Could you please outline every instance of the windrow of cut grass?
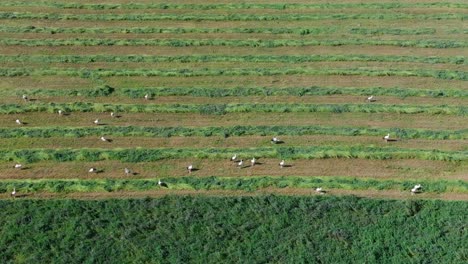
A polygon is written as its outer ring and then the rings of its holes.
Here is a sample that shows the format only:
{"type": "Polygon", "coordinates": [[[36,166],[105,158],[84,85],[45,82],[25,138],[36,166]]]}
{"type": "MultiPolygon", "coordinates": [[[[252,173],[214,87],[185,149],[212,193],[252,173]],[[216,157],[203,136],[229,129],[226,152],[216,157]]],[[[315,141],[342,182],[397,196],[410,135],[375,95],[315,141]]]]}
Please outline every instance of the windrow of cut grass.
{"type": "Polygon", "coordinates": [[[98,136],[103,135],[125,137],[190,137],[194,136],[211,137],[221,136],[225,138],[232,137],[256,135],[263,136],[292,136],[315,135],[359,136],[379,136],[389,133],[400,139],[432,139],[436,140],[457,139],[468,139],[468,129],[456,130],[436,130],[388,128],[340,127],[318,126],[286,126],[241,126],[219,127],[150,127],[128,126],[74,127],[44,127],[22,128],[0,128],[0,138],[18,138],[22,137],[33,138],[66,137],[72,137],[76,138],[90,136],[98,136]]]}
{"type": "Polygon", "coordinates": [[[393,40],[361,38],[331,39],[318,40],[310,39],[306,40],[294,39],[276,39],[272,40],[254,39],[145,39],[139,39],[135,38],[129,39],[80,38],[64,39],[29,39],[1,38],[0,45],[17,45],[33,47],[36,46],[164,46],[177,47],[200,46],[218,46],[241,47],[264,47],[268,48],[281,47],[327,46],[357,45],[372,46],[388,46],[409,47],[432,48],[438,48],[442,49],[449,48],[459,48],[468,47],[468,42],[461,40],[447,40],[429,39],[407,40],[393,40]]]}
{"type": "Polygon", "coordinates": [[[138,76],[151,77],[155,76],[166,77],[185,77],[208,76],[266,76],[289,75],[334,75],[351,76],[355,75],[364,76],[373,76],[430,77],[445,80],[468,80],[468,72],[452,70],[409,69],[376,69],[372,67],[365,68],[361,67],[357,68],[312,68],[308,67],[292,68],[209,68],[190,69],[188,68],[166,69],[118,69],[56,68],[51,67],[47,68],[0,68],[0,77],[35,76],[62,76],[88,78],[119,77],[119,76],[132,77],[138,76]]]}
{"type": "Polygon", "coordinates": [[[143,148],[121,149],[35,149],[9,150],[0,150],[0,161],[13,161],[30,163],[49,160],[62,162],[81,161],[89,161],[116,160],[124,162],[148,162],[166,159],[195,158],[200,159],[229,159],[232,155],[237,154],[242,156],[253,157],[290,159],[314,159],[337,158],[378,159],[412,159],[429,160],[452,161],[464,161],[468,160],[468,151],[448,151],[398,148],[390,147],[354,146],[309,146],[305,147],[269,147],[247,148],[170,148],[148,149],[143,148]]]}
{"type": "MultiPolygon", "coordinates": [[[[343,29],[343,27],[332,26],[328,27],[278,27],[270,28],[260,27],[250,28],[240,27],[230,28],[178,27],[47,27],[25,26],[0,26],[0,33],[34,33],[65,34],[76,33],[99,34],[122,33],[145,34],[155,34],[159,33],[164,34],[170,33],[173,34],[196,33],[225,33],[266,34],[286,34],[309,35],[318,35],[334,33],[338,32],[343,33],[349,33],[357,35],[431,35],[439,32],[434,28],[366,28],[358,27],[360,28],[343,29]]],[[[451,29],[443,31],[449,34],[459,34],[464,32],[451,29]]]]}
{"type": "MultiPolygon", "coordinates": [[[[313,190],[318,187],[326,189],[361,190],[391,190],[408,191],[416,184],[420,184],[424,186],[425,192],[442,193],[448,192],[457,193],[468,193],[468,182],[459,180],[426,180],[422,179],[414,180],[380,180],[368,178],[333,177],[297,177],[293,176],[273,177],[213,177],[183,177],[163,178],[162,180],[168,184],[168,188],[172,190],[230,190],[257,191],[268,188],[301,188],[313,190]]],[[[0,181],[0,193],[6,193],[15,188],[20,193],[24,194],[41,192],[60,193],[83,192],[98,192],[139,191],[154,190],[161,189],[156,179],[106,179],[78,180],[43,179],[39,180],[4,180],[0,181]]]]}
{"type": "Polygon", "coordinates": [[[164,10],[177,9],[209,10],[218,9],[228,10],[239,9],[274,9],[278,10],[291,9],[336,9],[351,8],[374,9],[390,9],[413,8],[459,8],[461,9],[468,8],[468,5],[463,3],[443,2],[421,3],[408,2],[406,3],[397,2],[371,3],[280,3],[227,3],[205,4],[192,4],[170,3],[103,3],[99,4],[79,3],[50,2],[44,1],[39,2],[23,1],[2,1],[0,5],[2,7],[50,7],[60,9],[84,9],[97,10],[120,9],[160,9],[164,10]]]}
{"type": "Polygon", "coordinates": [[[392,55],[382,56],[377,56],[362,54],[348,54],[346,55],[233,55],[197,55],[175,56],[128,55],[13,55],[15,56],[0,55],[0,62],[56,63],[71,63],[122,62],[143,63],[176,62],[190,63],[199,62],[259,62],[290,63],[321,62],[328,61],[332,62],[339,61],[385,62],[406,62],[436,64],[468,64],[464,56],[449,57],[405,56],[392,55]]]}
{"type": "Polygon", "coordinates": [[[395,105],[373,104],[286,104],[261,104],[251,103],[229,104],[112,104],[92,103],[79,102],[75,103],[41,103],[19,104],[4,104],[0,105],[0,114],[14,114],[32,112],[47,112],[54,113],[60,110],[68,112],[109,112],[132,113],[197,113],[209,115],[222,115],[228,113],[248,113],[252,112],[265,113],[270,112],[278,113],[301,112],[321,112],[344,113],[352,112],[367,113],[394,113],[407,114],[426,113],[431,114],[458,115],[465,116],[468,112],[468,106],[453,106],[443,105],[439,106],[427,105],[395,105]]]}
{"type": "Polygon", "coordinates": [[[309,14],[286,14],[282,15],[264,14],[206,14],[156,14],[141,13],[123,14],[70,14],[48,13],[14,12],[0,12],[0,19],[36,19],[59,20],[101,21],[161,21],[165,20],[182,21],[307,21],[331,19],[338,20],[353,20],[358,19],[381,20],[397,20],[402,19],[425,20],[466,20],[468,15],[463,13],[438,13],[430,14],[394,13],[372,13],[362,14],[358,13],[354,14],[346,13],[322,14],[321,13],[309,14]]]}
{"type": "Polygon", "coordinates": [[[0,95],[5,96],[17,96],[21,97],[24,94],[35,96],[46,96],[50,97],[65,96],[78,96],[93,97],[114,96],[136,98],[142,98],[147,94],[158,97],[161,96],[181,96],[204,97],[216,98],[221,97],[258,96],[315,96],[338,95],[345,95],[366,96],[370,95],[381,96],[393,96],[401,98],[412,97],[454,97],[452,98],[468,97],[468,90],[450,89],[428,89],[393,87],[322,87],[318,86],[302,87],[290,87],[286,88],[280,87],[146,87],[124,88],[116,88],[105,85],[92,88],[78,88],[56,89],[45,88],[15,89],[0,89],[0,95]]]}

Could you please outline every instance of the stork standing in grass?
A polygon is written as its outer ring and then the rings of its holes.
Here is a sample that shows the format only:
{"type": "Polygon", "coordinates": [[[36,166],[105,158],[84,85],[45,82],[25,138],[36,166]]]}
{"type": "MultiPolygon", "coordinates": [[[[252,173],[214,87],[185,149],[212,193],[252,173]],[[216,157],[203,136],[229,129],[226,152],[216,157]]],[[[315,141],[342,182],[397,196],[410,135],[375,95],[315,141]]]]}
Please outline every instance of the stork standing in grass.
{"type": "Polygon", "coordinates": [[[376,100],[377,99],[373,96],[371,96],[367,98],[367,101],[370,102],[375,102],[376,100]]]}
{"type": "Polygon", "coordinates": [[[24,95],[23,93],[22,98],[25,102],[28,102],[29,100],[28,96],[25,94],[24,95]]]}
{"type": "Polygon", "coordinates": [[[234,162],[237,160],[237,154],[236,154],[232,156],[230,160],[234,162]]]}
{"type": "Polygon", "coordinates": [[[242,168],[243,164],[243,160],[241,159],[237,164],[238,167],[241,168],[242,168]]]}
{"type": "Polygon", "coordinates": [[[20,170],[23,168],[22,164],[18,164],[20,163],[14,165],[14,167],[15,169],[20,170]]]}
{"type": "Polygon", "coordinates": [[[89,169],[88,172],[91,173],[97,173],[97,169],[93,167],[89,169]]]}
{"type": "Polygon", "coordinates": [[[150,95],[149,94],[145,94],[144,98],[146,99],[144,100],[149,100],[150,99],[150,95]]]}
{"type": "Polygon", "coordinates": [[[109,142],[111,141],[103,136],[99,139],[102,141],[105,142],[109,142]]]}
{"type": "Polygon", "coordinates": [[[97,119],[92,122],[96,125],[100,125],[100,121],[101,120],[97,119]]]}
{"type": "Polygon", "coordinates": [[[283,168],[285,164],[285,162],[283,159],[279,164],[280,167],[283,168]]]}
{"type": "Polygon", "coordinates": [[[127,176],[131,175],[132,171],[128,168],[125,168],[124,171],[126,176],[127,176]]]}
{"type": "Polygon", "coordinates": [[[389,132],[386,136],[385,135],[383,139],[387,142],[389,139],[390,141],[390,135],[389,132]]]}
{"type": "Polygon", "coordinates": [[[58,114],[61,116],[65,113],[61,110],[58,110],[58,114]]]}
{"type": "Polygon", "coordinates": [[[111,112],[110,115],[113,119],[115,117],[115,113],[113,112],[111,112]]]}
{"type": "Polygon", "coordinates": [[[422,186],[419,184],[415,185],[411,190],[412,195],[413,194],[420,193],[422,190],[422,186]]]}
{"type": "Polygon", "coordinates": [[[273,137],[271,140],[272,143],[275,144],[279,143],[280,141],[277,137],[273,137]]]}
{"type": "Polygon", "coordinates": [[[23,122],[19,119],[17,119],[15,120],[16,124],[21,125],[23,125],[23,122]]]}
{"type": "Polygon", "coordinates": [[[162,187],[168,188],[168,185],[164,182],[160,180],[158,180],[158,184],[161,188],[162,187]]]}
{"type": "Polygon", "coordinates": [[[16,197],[16,193],[17,193],[15,188],[14,186],[12,193],[11,191],[11,196],[14,197],[16,197]]]}
{"type": "Polygon", "coordinates": [[[256,163],[256,161],[255,157],[253,159],[252,157],[251,163],[252,168],[256,163]]]}
{"type": "Polygon", "coordinates": [[[320,187],[319,187],[315,189],[316,192],[322,194],[324,193],[324,190],[320,187]]]}
{"type": "Polygon", "coordinates": [[[186,168],[189,173],[191,173],[193,169],[193,165],[191,164],[186,168]]]}

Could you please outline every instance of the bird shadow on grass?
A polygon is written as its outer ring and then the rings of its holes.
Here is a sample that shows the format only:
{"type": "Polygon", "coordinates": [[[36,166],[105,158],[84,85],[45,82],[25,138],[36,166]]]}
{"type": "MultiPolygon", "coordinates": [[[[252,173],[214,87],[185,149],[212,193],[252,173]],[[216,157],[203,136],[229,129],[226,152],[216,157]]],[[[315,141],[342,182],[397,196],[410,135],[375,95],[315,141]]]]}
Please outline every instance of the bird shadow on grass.
{"type": "Polygon", "coordinates": [[[283,168],[288,168],[293,167],[293,165],[283,165],[283,168]]]}
{"type": "Polygon", "coordinates": [[[387,139],[386,142],[396,142],[399,140],[397,139],[387,139]]]}
{"type": "Polygon", "coordinates": [[[271,141],[271,143],[276,145],[277,144],[284,144],[285,142],[281,140],[275,142],[273,141],[271,141]]]}

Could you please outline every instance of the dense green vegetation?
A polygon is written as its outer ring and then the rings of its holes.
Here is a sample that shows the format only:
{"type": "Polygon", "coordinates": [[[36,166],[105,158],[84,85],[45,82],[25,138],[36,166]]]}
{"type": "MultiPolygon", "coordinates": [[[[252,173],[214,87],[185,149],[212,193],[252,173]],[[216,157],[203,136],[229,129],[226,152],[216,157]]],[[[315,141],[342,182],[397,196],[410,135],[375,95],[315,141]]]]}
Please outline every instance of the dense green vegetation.
{"type": "Polygon", "coordinates": [[[127,55],[32,55],[22,55],[6,56],[0,55],[0,62],[18,62],[41,63],[82,63],[105,62],[143,62],[147,63],[168,62],[181,62],[185,63],[202,62],[260,62],[299,63],[328,61],[332,62],[337,61],[355,61],[396,62],[429,63],[433,64],[437,63],[466,64],[464,56],[448,57],[439,57],[433,56],[429,57],[417,56],[398,56],[394,55],[378,56],[359,54],[348,54],[346,55],[284,55],[280,56],[274,55],[196,55],[174,56],[127,55]]]}
{"type": "Polygon", "coordinates": [[[417,88],[389,87],[322,87],[318,86],[304,87],[289,87],[285,88],[273,87],[190,87],[146,87],[124,88],[116,88],[105,85],[89,88],[80,87],[80,88],[55,89],[39,88],[17,89],[0,89],[0,95],[9,96],[21,96],[25,94],[41,96],[84,96],[89,97],[116,96],[136,98],[143,98],[144,95],[149,94],[153,96],[183,96],[206,97],[249,96],[316,96],[337,95],[382,96],[393,96],[402,98],[411,97],[468,97],[468,90],[451,88],[443,89],[421,89],[417,88]]]}
{"type": "Polygon", "coordinates": [[[449,106],[445,105],[437,106],[395,105],[373,104],[306,104],[292,103],[286,104],[282,103],[262,104],[249,103],[229,104],[116,104],[88,103],[78,102],[76,103],[44,103],[22,104],[4,104],[0,105],[0,114],[7,114],[33,112],[48,112],[52,113],[61,110],[69,112],[101,112],[152,113],[197,113],[209,115],[222,115],[227,113],[270,112],[282,113],[293,112],[324,112],[341,113],[350,112],[373,113],[395,113],[408,114],[423,113],[434,114],[461,115],[463,116],[468,114],[468,106],[449,106]]]}
{"type": "Polygon", "coordinates": [[[25,39],[3,38],[0,41],[0,45],[46,46],[166,46],[177,47],[200,46],[221,46],[244,47],[292,47],[315,46],[331,46],[354,45],[394,46],[405,47],[436,48],[455,48],[468,47],[468,42],[460,40],[441,40],[433,39],[405,40],[388,40],[380,39],[376,40],[367,38],[359,39],[344,38],[338,39],[327,39],[323,40],[317,39],[277,39],[273,40],[263,39],[137,39],[139,38],[123,39],[83,38],[59,39],[25,39]]]}
{"type": "Polygon", "coordinates": [[[363,199],[352,197],[293,197],[271,196],[249,197],[169,197],[157,199],[107,200],[99,201],[59,200],[28,200],[0,201],[0,260],[4,263],[103,263],[107,262],[120,263],[295,263],[313,262],[318,263],[425,263],[434,260],[441,263],[465,263],[468,259],[468,238],[465,217],[468,210],[468,204],[463,202],[421,201],[395,201],[363,199]]]}
{"type": "Polygon", "coordinates": [[[85,161],[118,160],[124,162],[148,162],[166,159],[187,158],[210,159],[228,159],[235,154],[242,156],[262,158],[295,159],[339,158],[384,159],[415,159],[430,160],[459,161],[468,160],[468,151],[447,151],[415,149],[353,145],[349,146],[342,145],[338,146],[333,146],[319,145],[321,146],[273,147],[239,148],[166,148],[148,149],[142,148],[88,149],[84,148],[78,149],[26,149],[12,150],[0,149],[0,161],[22,161],[28,163],[49,160],[64,162],[75,161],[85,161]]]}
{"type": "MultiPolygon", "coordinates": [[[[313,191],[318,187],[329,189],[368,190],[391,190],[408,191],[416,184],[423,184],[425,192],[443,193],[447,192],[468,193],[468,182],[459,180],[432,180],[428,179],[408,180],[398,179],[400,180],[341,177],[312,177],[292,176],[270,177],[266,176],[258,177],[165,177],[163,175],[159,175],[164,182],[168,184],[168,189],[173,190],[239,190],[252,192],[267,188],[294,188],[309,189],[313,191]]],[[[24,194],[40,192],[55,193],[92,192],[144,191],[151,190],[157,190],[163,188],[158,185],[159,179],[136,179],[132,178],[124,179],[74,179],[75,175],[69,175],[70,179],[11,180],[0,181],[0,193],[7,193],[14,188],[20,193],[24,194]]]]}
{"type": "Polygon", "coordinates": [[[267,136],[288,135],[292,136],[325,134],[323,135],[358,136],[362,135],[369,136],[381,136],[387,133],[391,133],[401,139],[464,139],[468,138],[468,129],[456,130],[429,130],[405,128],[406,129],[396,128],[336,127],[318,126],[244,126],[222,127],[149,127],[131,126],[119,127],[111,126],[89,127],[52,127],[13,128],[0,128],[0,138],[11,138],[26,137],[30,138],[67,137],[74,137],[97,136],[103,135],[125,137],[133,136],[140,137],[168,137],[181,136],[185,137],[194,136],[202,136],[206,137],[215,136],[220,136],[225,137],[255,135],[267,136]]]}

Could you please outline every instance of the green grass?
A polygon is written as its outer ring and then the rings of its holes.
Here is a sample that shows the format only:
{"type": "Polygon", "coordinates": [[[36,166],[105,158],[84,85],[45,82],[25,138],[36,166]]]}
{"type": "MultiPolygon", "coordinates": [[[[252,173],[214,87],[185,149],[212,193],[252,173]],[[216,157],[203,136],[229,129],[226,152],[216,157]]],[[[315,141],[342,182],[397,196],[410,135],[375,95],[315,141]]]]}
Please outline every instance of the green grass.
{"type": "MultiPolygon", "coordinates": [[[[253,192],[266,188],[298,188],[314,190],[319,186],[325,189],[358,190],[389,190],[408,191],[416,184],[421,184],[424,188],[424,192],[435,193],[455,192],[456,193],[468,193],[468,182],[459,180],[432,180],[428,179],[408,180],[396,180],[364,178],[338,177],[304,177],[292,176],[270,177],[266,176],[252,177],[186,177],[164,178],[162,180],[167,183],[170,190],[226,190],[233,191],[237,190],[253,192]]],[[[20,193],[26,194],[39,192],[60,193],[83,192],[106,192],[129,191],[145,191],[162,189],[158,184],[158,179],[66,179],[42,179],[38,180],[2,180],[0,183],[0,193],[7,193],[14,188],[20,193]]]]}
{"type": "Polygon", "coordinates": [[[259,39],[186,39],[139,39],[135,38],[127,39],[107,39],[85,38],[59,39],[29,39],[1,38],[0,45],[43,46],[164,46],[177,47],[200,46],[219,46],[242,47],[265,47],[269,48],[278,47],[293,47],[316,46],[331,46],[354,45],[394,46],[403,47],[438,48],[455,48],[468,47],[468,42],[461,40],[443,40],[431,39],[409,40],[388,40],[363,38],[359,39],[347,38],[332,40],[328,39],[322,40],[306,39],[308,40],[284,39],[269,40],[259,39]]]}
{"type": "Polygon", "coordinates": [[[391,113],[410,114],[423,113],[434,114],[457,115],[465,116],[468,112],[468,106],[450,106],[444,105],[440,106],[422,105],[395,105],[373,104],[288,104],[281,103],[271,104],[242,103],[236,104],[110,104],[76,102],[78,103],[42,103],[20,104],[4,104],[0,105],[0,114],[14,114],[32,112],[46,112],[53,113],[62,110],[69,112],[106,112],[135,113],[197,113],[209,115],[223,115],[229,113],[247,113],[251,112],[262,113],[271,112],[275,113],[302,112],[307,112],[311,113],[318,112],[343,113],[351,112],[358,113],[391,113]]]}
{"type": "Polygon", "coordinates": [[[144,95],[149,94],[156,97],[161,96],[178,96],[209,97],[214,98],[218,97],[239,96],[315,96],[338,95],[346,95],[367,96],[371,95],[380,96],[393,96],[401,98],[412,97],[451,97],[455,98],[468,97],[468,90],[462,90],[450,88],[446,89],[427,89],[396,87],[321,87],[317,86],[305,87],[288,87],[286,88],[276,87],[217,87],[148,87],[116,88],[104,85],[91,88],[77,88],[57,89],[43,88],[13,89],[0,89],[0,95],[5,96],[21,96],[25,94],[32,96],[82,96],[91,97],[114,96],[137,98],[143,98],[144,95]]]}
{"type": "Polygon", "coordinates": [[[0,201],[0,249],[0,260],[5,263],[154,263],[156,259],[164,263],[303,263],[307,262],[326,263],[422,263],[432,259],[442,263],[464,263],[468,260],[466,222],[463,218],[468,209],[466,202],[376,200],[351,197],[295,197],[273,196],[247,197],[186,197],[171,196],[157,199],[104,200],[100,201],[56,200],[28,200],[0,201]]]}
{"type": "Polygon", "coordinates": [[[368,159],[377,159],[381,160],[390,159],[412,159],[431,160],[454,161],[463,161],[468,160],[468,151],[450,151],[411,149],[388,147],[362,146],[357,145],[353,146],[321,146],[271,147],[243,148],[159,148],[155,149],[135,148],[97,149],[33,149],[11,150],[0,149],[0,161],[12,161],[30,163],[49,160],[62,162],[81,161],[89,161],[116,160],[124,162],[148,162],[166,159],[192,158],[203,159],[228,159],[235,154],[242,156],[262,158],[297,159],[353,158],[368,159]]]}
{"type": "Polygon", "coordinates": [[[131,136],[142,137],[167,137],[182,136],[186,137],[195,136],[202,136],[206,137],[217,136],[225,137],[255,135],[267,136],[286,135],[290,136],[313,135],[363,136],[379,136],[389,133],[400,139],[433,139],[437,140],[452,139],[464,139],[468,138],[468,129],[456,130],[436,130],[389,128],[341,127],[311,126],[245,126],[223,127],[150,127],[128,126],[123,127],[107,126],[99,127],[43,127],[21,128],[0,128],[0,138],[17,138],[21,137],[36,138],[63,137],[73,137],[98,136],[103,135],[125,137],[131,136]]]}
{"type": "Polygon", "coordinates": [[[420,56],[372,55],[357,54],[349,54],[345,55],[252,55],[196,55],[174,56],[129,55],[13,55],[15,56],[0,55],[0,62],[17,62],[40,63],[83,63],[106,62],[142,62],[147,63],[170,62],[196,63],[203,62],[256,62],[289,63],[322,62],[350,61],[373,62],[402,62],[421,63],[438,64],[442,63],[455,64],[468,64],[465,60],[465,56],[445,57],[430,56],[432,57],[420,56]]]}

